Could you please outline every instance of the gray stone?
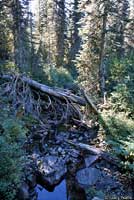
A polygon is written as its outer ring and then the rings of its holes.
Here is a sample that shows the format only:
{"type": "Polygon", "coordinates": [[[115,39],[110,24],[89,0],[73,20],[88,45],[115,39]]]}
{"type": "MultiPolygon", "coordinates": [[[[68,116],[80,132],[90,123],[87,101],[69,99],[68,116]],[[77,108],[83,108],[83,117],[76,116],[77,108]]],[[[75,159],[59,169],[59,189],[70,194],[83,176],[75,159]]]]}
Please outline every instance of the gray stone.
{"type": "Polygon", "coordinates": [[[46,156],[40,163],[39,168],[40,180],[41,178],[42,182],[46,183],[51,186],[58,184],[62,179],[65,175],[67,171],[65,164],[65,161],[64,160],[59,158],[56,156],[46,156]]]}
{"type": "Polygon", "coordinates": [[[89,167],[98,160],[99,156],[95,155],[90,155],[90,156],[85,158],[85,163],[86,167],[89,167]]]}
{"type": "Polygon", "coordinates": [[[18,195],[18,199],[21,200],[25,200],[29,199],[29,187],[25,182],[23,183],[22,184],[19,190],[18,195]]]}
{"type": "Polygon", "coordinates": [[[70,153],[70,157],[71,156],[75,158],[78,158],[79,154],[80,155],[79,151],[78,151],[74,149],[72,149],[70,153]]]}
{"type": "Polygon", "coordinates": [[[32,198],[37,197],[37,193],[34,187],[33,189],[29,190],[30,198],[32,198]]]}
{"type": "Polygon", "coordinates": [[[75,138],[74,137],[73,142],[77,142],[77,139],[75,138]]]}
{"type": "Polygon", "coordinates": [[[65,140],[63,139],[68,139],[69,135],[69,132],[59,132],[56,136],[56,144],[60,144],[61,143],[65,140]]]}
{"type": "Polygon", "coordinates": [[[60,146],[58,149],[59,154],[60,153],[62,152],[62,148],[60,146]]]}
{"type": "Polygon", "coordinates": [[[29,174],[27,177],[27,181],[30,188],[32,188],[36,187],[36,176],[32,174],[29,174]]]}
{"type": "Polygon", "coordinates": [[[110,191],[111,189],[114,190],[121,187],[121,185],[115,180],[114,179],[111,175],[107,175],[106,173],[102,172],[103,175],[100,179],[96,186],[96,189],[98,189],[110,191]]]}
{"type": "Polygon", "coordinates": [[[82,135],[81,137],[80,135],[79,140],[82,141],[83,139],[82,135]]]}
{"type": "Polygon", "coordinates": [[[101,173],[100,170],[96,169],[97,168],[93,168],[89,167],[91,168],[86,168],[79,170],[76,174],[76,179],[78,182],[82,187],[91,186],[95,184],[100,178],[101,177],[101,173]]]}
{"type": "Polygon", "coordinates": [[[91,200],[104,200],[104,197],[103,199],[98,197],[95,197],[91,200]]]}

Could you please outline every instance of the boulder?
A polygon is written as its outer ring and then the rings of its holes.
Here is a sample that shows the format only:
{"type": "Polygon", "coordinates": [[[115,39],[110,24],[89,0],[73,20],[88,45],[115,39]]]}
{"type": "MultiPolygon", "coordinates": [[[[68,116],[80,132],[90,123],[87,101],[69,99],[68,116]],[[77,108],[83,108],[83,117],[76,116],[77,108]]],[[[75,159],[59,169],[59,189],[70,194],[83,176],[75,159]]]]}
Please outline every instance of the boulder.
{"type": "Polygon", "coordinates": [[[76,178],[77,182],[82,186],[80,187],[92,186],[100,179],[101,175],[101,174],[100,170],[99,170],[95,168],[89,167],[90,168],[86,168],[79,170],[76,174],[76,178]]]}
{"type": "Polygon", "coordinates": [[[30,188],[35,188],[36,186],[36,176],[34,174],[30,174],[26,177],[27,181],[27,182],[30,188]]]}
{"type": "Polygon", "coordinates": [[[95,197],[91,200],[104,200],[104,199],[97,197],[95,197]]]}
{"type": "Polygon", "coordinates": [[[99,158],[99,156],[97,155],[91,155],[85,158],[85,163],[86,167],[89,167],[96,162],[99,158]]]}
{"type": "Polygon", "coordinates": [[[22,183],[18,192],[18,195],[17,196],[19,200],[28,200],[29,198],[29,187],[25,182],[23,183],[22,183]]]}
{"type": "Polygon", "coordinates": [[[42,185],[44,187],[49,190],[53,190],[54,187],[61,182],[61,181],[65,176],[67,171],[64,160],[59,158],[56,156],[45,156],[47,157],[41,159],[39,163],[39,169],[37,173],[37,180],[38,184],[42,185]]]}

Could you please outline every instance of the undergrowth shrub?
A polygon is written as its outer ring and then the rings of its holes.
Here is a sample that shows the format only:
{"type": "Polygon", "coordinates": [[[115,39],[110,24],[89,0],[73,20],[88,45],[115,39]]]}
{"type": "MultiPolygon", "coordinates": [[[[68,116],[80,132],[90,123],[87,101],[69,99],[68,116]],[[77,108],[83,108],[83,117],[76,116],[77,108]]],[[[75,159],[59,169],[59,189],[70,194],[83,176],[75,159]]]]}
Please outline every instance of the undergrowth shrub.
{"type": "Polygon", "coordinates": [[[123,169],[128,173],[132,175],[134,172],[134,141],[133,143],[134,137],[134,83],[134,57],[132,56],[127,56],[124,58],[115,58],[117,57],[112,58],[109,66],[107,85],[108,92],[109,96],[107,102],[109,106],[108,110],[103,110],[102,112],[102,116],[106,123],[108,127],[109,131],[109,133],[106,132],[106,141],[113,152],[116,155],[120,158],[121,162],[122,169],[123,169]]]}
{"type": "Polygon", "coordinates": [[[107,82],[107,86],[110,93],[110,102],[112,109],[114,109],[115,112],[123,112],[128,113],[128,116],[133,117],[134,115],[134,73],[134,58],[132,57],[129,57],[120,59],[116,58],[112,59],[109,68],[109,78],[107,82]]]}
{"type": "Polygon", "coordinates": [[[0,162],[0,199],[7,200],[11,200],[15,198],[17,190],[19,187],[20,182],[22,174],[22,167],[21,165],[23,161],[24,163],[23,156],[23,152],[20,150],[20,146],[16,143],[12,142],[11,144],[8,142],[6,140],[4,136],[0,136],[0,153],[1,157],[0,162]]]}
{"type": "Polygon", "coordinates": [[[0,61],[0,73],[11,73],[19,70],[17,68],[14,63],[15,62],[8,61],[9,60],[5,61],[0,61]]]}
{"type": "Polygon", "coordinates": [[[121,164],[122,168],[129,172],[134,172],[134,145],[133,141],[134,137],[134,123],[132,118],[128,119],[128,118],[127,114],[123,112],[117,113],[116,114],[113,110],[109,110],[107,111],[103,111],[102,115],[110,131],[110,135],[106,133],[106,140],[108,144],[111,148],[114,154],[118,156],[121,160],[121,164]]]}
{"type": "Polygon", "coordinates": [[[33,77],[38,81],[51,86],[62,87],[65,85],[63,84],[69,83],[73,83],[73,78],[68,70],[62,67],[57,68],[54,66],[44,65],[41,70],[42,71],[36,71],[36,72],[33,77]]]}
{"type": "Polygon", "coordinates": [[[0,101],[3,103],[1,107],[0,120],[0,199],[5,200],[11,200],[15,199],[17,191],[20,185],[21,180],[23,173],[23,167],[25,160],[25,154],[23,150],[22,151],[22,146],[25,139],[25,136],[27,132],[27,130],[24,125],[22,121],[17,119],[12,115],[10,111],[10,107],[2,102],[2,98],[0,98],[0,101]]]}
{"type": "Polygon", "coordinates": [[[64,86],[64,84],[69,83],[73,83],[73,79],[71,75],[68,71],[68,70],[62,67],[59,68],[51,67],[48,73],[48,76],[50,81],[52,85],[60,87],[64,86]]]}

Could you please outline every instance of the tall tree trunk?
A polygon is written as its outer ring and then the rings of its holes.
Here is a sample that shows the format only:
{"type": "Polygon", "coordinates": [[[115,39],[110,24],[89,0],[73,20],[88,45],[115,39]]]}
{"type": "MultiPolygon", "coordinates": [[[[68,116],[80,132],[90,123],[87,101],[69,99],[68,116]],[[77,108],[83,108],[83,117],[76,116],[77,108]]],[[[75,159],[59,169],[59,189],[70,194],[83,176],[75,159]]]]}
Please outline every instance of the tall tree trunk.
{"type": "Polygon", "coordinates": [[[20,68],[21,64],[22,66],[22,61],[21,46],[21,23],[20,25],[21,21],[20,17],[21,15],[21,8],[20,1],[18,0],[14,0],[12,3],[12,9],[13,23],[13,27],[14,43],[14,57],[15,63],[18,68],[20,68]]]}
{"type": "Polygon", "coordinates": [[[64,35],[65,37],[65,0],[60,0],[58,3],[58,7],[59,7],[58,9],[56,27],[57,39],[56,44],[57,42],[57,51],[56,62],[56,66],[58,66],[58,67],[62,65],[64,60],[64,54],[65,48],[64,44],[65,40],[64,35]]]}
{"type": "MultiPolygon", "coordinates": [[[[118,14],[119,15],[118,18],[119,22],[117,24],[116,40],[117,46],[117,56],[120,58],[124,57],[125,49],[124,45],[125,41],[125,29],[128,22],[127,21],[129,17],[129,11],[128,13],[129,4],[128,0],[123,0],[121,4],[120,5],[119,3],[118,14]]],[[[120,3],[120,1],[118,2],[120,3]]]]}
{"type": "Polygon", "coordinates": [[[101,37],[100,52],[100,58],[99,71],[99,75],[100,85],[101,95],[103,99],[103,103],[105,103],[106,99],[106,88],[105,84],[106,72],[104,60],[105,54],[105,45],[106,29],[107,21],[108,13],[107,8],[108,10],[108,4],[104,2],[104,12],[102,20],[102,30],[101,37]]]}
{"type": "Polygon", "coordinates": [[[79,0],[74,0],[74,4],[72,14],[72,25],[73,31],[72,29],[71,39],[70,44],[71,42],[70,49],[68,59],[68,63],[70,66],[71,64],[72,66],[74,59],[75,61],[76,55],[78,52],[80,48],[80,40],[79,31],[79,27],[78,23],[80,19],[80,13],[78,12],[79,0]]]}
{"type": "MultiPolygon", "coordinates": [[[[22,71],[26,68],[24,67],[28,67],[28,55],[29,57],[28,50],[28,39],[26,31],[27,22],[24,18],[24,14],[23,5],[22,6],[23,1],[18,0],[14,0],[13,2],[12,0],[11,10],[13,18],[13,25],[12,29],[14,38],[14,58],[16,66],[22,71]]],[[[26,16],[26,13],[25,14],[26,16]]]]}

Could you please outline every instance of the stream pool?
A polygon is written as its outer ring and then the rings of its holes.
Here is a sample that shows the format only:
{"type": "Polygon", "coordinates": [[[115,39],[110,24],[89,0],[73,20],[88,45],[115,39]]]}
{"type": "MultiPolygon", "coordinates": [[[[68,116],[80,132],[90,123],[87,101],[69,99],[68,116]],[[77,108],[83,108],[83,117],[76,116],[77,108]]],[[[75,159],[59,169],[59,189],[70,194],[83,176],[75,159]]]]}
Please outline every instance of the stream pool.
{"type": "Polygon", "coordinates": [[[43,189],[40,190],[40,188],[39,190],[40,186],[37,186],[38,198],[38,200],[67,200],[66,184],[66,181],[65,180],[60,183],[62,184],[60,184],[56,187],[55,188],[53,192],[49,192],[43,188],[43,189]]]}

